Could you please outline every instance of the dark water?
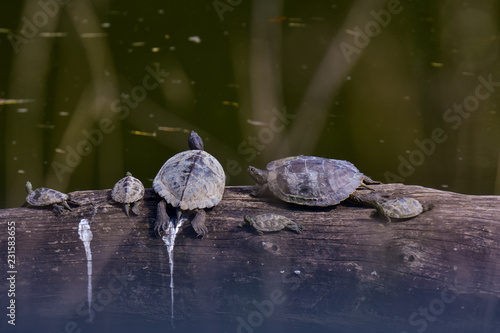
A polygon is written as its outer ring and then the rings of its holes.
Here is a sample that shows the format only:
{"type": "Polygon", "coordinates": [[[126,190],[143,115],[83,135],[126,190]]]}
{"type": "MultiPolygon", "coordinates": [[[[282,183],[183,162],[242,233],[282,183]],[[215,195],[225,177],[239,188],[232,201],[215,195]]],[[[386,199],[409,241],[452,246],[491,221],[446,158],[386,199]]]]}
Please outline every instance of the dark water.
{"type": "Polygon", "coordinates": [[[175,153],[187,149],[187,133],[194,129],[204,138],[206,150],[218,158],[226,170],[229,185],[253,184],[245,170],[248,165],[264,166],[270,161],[288,155],[315,155],[352,161],[364,173],[384,182],[400,182],[471,194],[500,194],[500,115],[498,110],[500,91],[500,11],[497,1],[277,1],[153,1],[26,1],[3,2],[0,14],[0,123],[2,144],[0,148],[0,209],[23,205],[25,181],[67,192],[109,188],[129,170],[148,187],[162,164],[175,153]]]}
{"type": "Polygon", "coordinates": [[[244,169],[250,164],[261,166],[280,157],[298,154],[316,155],[349,160],[365,173],[384,182],[396,181],[473,194],[499,194],[498,172],[500,124],[498,112],[499,64],[498,4],[494,1],[450,3],[446,4],[419,1],[383,2],[318,1],[308,4],[298,1],[233,1],[234,6],[204,1],[69,1],[63,5],[49,1],[42,7],[33,0],[2,5],[0,113],[2,130],[0,207],[15,207],[23,203],[25,181],[66,191],[109,188],[129,170],[148,185],[167,157],[187,148],[185,131],[193,129],[201,134],[208,150],[218,158],[226,169],[229,185],[252,184],[244,169]]]}

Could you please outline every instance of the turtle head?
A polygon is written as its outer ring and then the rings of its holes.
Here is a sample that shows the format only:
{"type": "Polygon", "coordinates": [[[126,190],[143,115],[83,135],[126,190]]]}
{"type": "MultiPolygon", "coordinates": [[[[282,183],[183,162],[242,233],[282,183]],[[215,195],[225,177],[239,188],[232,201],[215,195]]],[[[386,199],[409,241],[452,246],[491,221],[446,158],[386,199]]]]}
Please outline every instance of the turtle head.
{"type": "Polygon", "coordinates": [[[267,183],[267,179],[268,171],[259,169],[255,167],[251,166],[250,165],[247,169],[248,172],[253,179],[259,184],[265,184],[267,183]]]}
{"type": "Polygon", "coordinates": [[[188,145],[191,150],[204,150],[204,146],[203,142],[201,138],[195,131],[191,131],[188,141],[188,145]]]}
{"type": "Polygon", "coordinates": [[[127,172],[126,175],[127,176],[129,177],[133,175],[129,172],[127,172]]]}
{"type": "Polygon", "coordinates": [[[25,187],[26,190],[28,194],[32,192],[33,190],[31,182],[27,181],[25,187]]]}

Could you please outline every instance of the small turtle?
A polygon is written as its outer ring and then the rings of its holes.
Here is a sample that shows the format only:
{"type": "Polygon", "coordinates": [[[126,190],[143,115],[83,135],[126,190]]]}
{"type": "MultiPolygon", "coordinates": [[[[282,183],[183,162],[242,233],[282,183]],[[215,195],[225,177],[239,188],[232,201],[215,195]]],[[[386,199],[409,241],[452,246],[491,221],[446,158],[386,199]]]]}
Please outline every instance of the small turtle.
{"type": "Polygon", "coordinates": [[[382,203],[376,203],[375,206],[376,210],[383,216],[387,218],[389,222],[391,222],[391,218],[404,219],[412,218],[422,213],[425,209],[418,200],[411,198],[405,197],[395,199],[386,201],[382,203]]]}
{"type": "MultiPolygon", "coordinates": [[[[195,216],[191,220],[191,224],[198,235],[203,236],[207,234],[207,229],[204,223],[206,214],[204,209],[213,207],[219,203],[223,195],[225,183],[225,174],[223,168],[216,158],[203,150],[203,142],[201,138],[196,132],[192,131],[188,140],[189,150],[176,154],[165,162],[153,181],[153,189],[168,203],[177,209],[177,224],[180,220],[183,212],[194,212],[195,216]]],[[[157,208],[157,216],[155,226],[157,232],[165,230],[170,219],[165,210],[165,205],[160,201],[157,208]]]]}
{"type": "Polygon", "coordinates": [[[125,177],[119,180],[114,186],[111,192],[111,196],[114,201],[119,203],[123,203],[125,212],[128,217],[130,217],[130,212],[129,214],[131,203],[132,205],[131,211],[136,215],[139,215],[139,201],[143,198],[145,191],[144,187],[141,181],[133,176],[130,172],[127,172],[125,177]]]}
{"type": "MultiPolygon", "coordinates": [[[[286,202],[302,205],[317,206],[328,206],[335,205],[348,198],[364,203],[364,198],[358,196],[355,192],[359,187],[367,187],[366,184],[374,184],[379,183],[362,174],[353,164],[347,161],[310,156],[294,156],[270,162],[267,166],[267,170],[261,170],[252,166],[248,166],[248,172],[256,181],[261,188],[254,195],[260,195],[268,189],[278,198],[286,202]]],[[[373,205],[373,200],[365,204],[373,205]]]]}
{"type": "Polygon", "coordinates": [[[41,187],[33,190],[32,185],[28,180],[25,186],[25,188],[28,193],[26,200],[27,203],[32,206],[47,206],[52,205],[55,210],[57,215],[61,214],[65,208],[71,211],[72,210],[67,202],[70,201],[76,204],[75,202],[70,200],[68,195],[53,189],[41,187]]]}
{"type": "Polygon", "coordinates": [[[301,233],[303,228],[300,225],[284,216],[275,214],[263,214],[252,217],[248,215],[244,217],[244,222],[240,224],[240,228],[246,224],[248,224],[254,228],[261,236],[265,232],[271,232],[278,231],[283,229],[287,229],[301,233]]]}

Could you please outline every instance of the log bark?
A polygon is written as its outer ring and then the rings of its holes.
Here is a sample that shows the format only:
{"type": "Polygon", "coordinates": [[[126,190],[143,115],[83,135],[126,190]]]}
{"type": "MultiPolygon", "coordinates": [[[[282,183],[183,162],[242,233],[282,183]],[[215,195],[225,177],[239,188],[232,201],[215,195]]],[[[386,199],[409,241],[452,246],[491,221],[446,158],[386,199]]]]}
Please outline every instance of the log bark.
{"type": "MultiPolygon", "coordinates": [[[[434,207],[416,218],[388,223],[371,208],[348,203],[326,208],[303,207],[284,203],[268,197],[256,198],[249,195],[254,187],[227,187],[221,204],[207,211],[208,236],[201,239],[188,224],[178,235],[174,251],[174,308],[176,332],[305,332],[313,329],[318,332],[498,332],[500,318],[500,197],[464,195],[421,187],[398,184],[374,185],[377,191],[390,197],[410,196],[434,207]],[[248,227],[238,227],[244,216],[270,212],[284,215],[301,224],[305,230],[300,234],[288,231],[259,235],[248,227]]],[[[171,300],[169,259],[165,243],[152,231],[159,197],[148,188],[140,207],[140,215],[127,218],[121,205],[112,202],[109,190],[81,191],[69,194],[82,205],[56,216],[50,208],[25,207],[0,210],[0,253],[7,257],[9,227],[15,226],[15,265],[9,268],[7,260],[2,260],[1,269],[9,277],[15,275],[15,296],[8,299],[15,299],[16,327],[49,332],[96,332],[112,330],[162,332],[171,330],[171,300]],[[93,238],[90,244],[92,255],[92,303],[93,323],[89,319],[87,262],[84,245],[78,234],[79,222],[88,219],[93,238]]],[[[4,279],[4,297],[13,284],[4,279]]],[[[9,327],[6,317],[0,327],[9,327]]]]}

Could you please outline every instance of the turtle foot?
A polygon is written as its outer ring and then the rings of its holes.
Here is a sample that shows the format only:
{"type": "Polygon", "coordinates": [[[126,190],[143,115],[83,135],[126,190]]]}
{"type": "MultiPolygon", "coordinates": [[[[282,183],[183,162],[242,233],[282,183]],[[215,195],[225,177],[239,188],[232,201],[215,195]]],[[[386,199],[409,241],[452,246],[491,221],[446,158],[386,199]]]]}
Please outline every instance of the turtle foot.
{"type": "Polygon", "coordinates": [[[206,213],[203,209],[199,209],[201,210],[198,210],[196,216],[191,220],[191,224],[193,228],[198,235],[199,236],[204,237],[208,232],[208,230],[204,223],[205,221],[206,213]]]}
{"type": "Polygon", "coordinates": [[[157,211],[154,229],[155,232],[159,234],[164,231],[165,231],[170,220],[170,218],[166,210],[166,201],[162,200],[158,203],[157,207],[157,211]]]}

